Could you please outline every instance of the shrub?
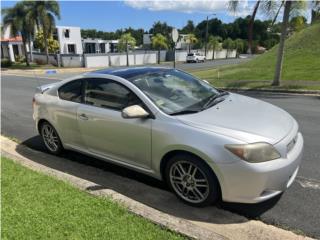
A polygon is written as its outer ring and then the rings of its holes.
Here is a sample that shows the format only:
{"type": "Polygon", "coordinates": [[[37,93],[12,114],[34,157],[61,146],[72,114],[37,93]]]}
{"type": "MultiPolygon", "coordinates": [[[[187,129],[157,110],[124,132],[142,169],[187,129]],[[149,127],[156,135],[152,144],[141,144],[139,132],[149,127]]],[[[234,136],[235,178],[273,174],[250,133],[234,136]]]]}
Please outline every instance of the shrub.
{"type": "Polygon", "coordinates": [[[12,62],[8,59],[4,58],[5,59],[1,59],[1,66],[2,68],[6,68],[12,66],[12,62]]]}
{"type": "Polygon", "coordinates": [[[23,56],[19,56],[21,55],[15,57],[16,62],[22,63],[25,62],[25,57],[23,56]]]}

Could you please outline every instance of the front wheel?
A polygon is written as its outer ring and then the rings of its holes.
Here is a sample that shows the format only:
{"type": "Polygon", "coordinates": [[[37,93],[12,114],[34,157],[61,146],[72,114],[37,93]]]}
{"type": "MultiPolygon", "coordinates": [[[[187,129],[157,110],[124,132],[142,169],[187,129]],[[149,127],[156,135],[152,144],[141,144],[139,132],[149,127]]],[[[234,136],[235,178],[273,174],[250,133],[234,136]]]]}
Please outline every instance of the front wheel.
{"type": "Polygon", "coordinates": [[[180,154],[175,156],[169,160],[165,170],[166,178],[168,184],[177,196],[182,200],[188,204],[197,207],[202,207],[214,204],[219,198],[220,194],[220,190],[217,178],[209,167],[200,159],[192,155],[186,154],[180,154]]]}
{"type": "Polygon", "coordinates": [[[57,132],[53,126],[47,122],[45,122],[41,124],[40,132],[45,145],[47,150],[51,153],[55,155],[58,155],[62,153],[63,149],[63,147],[60,139],[57,132]]]}

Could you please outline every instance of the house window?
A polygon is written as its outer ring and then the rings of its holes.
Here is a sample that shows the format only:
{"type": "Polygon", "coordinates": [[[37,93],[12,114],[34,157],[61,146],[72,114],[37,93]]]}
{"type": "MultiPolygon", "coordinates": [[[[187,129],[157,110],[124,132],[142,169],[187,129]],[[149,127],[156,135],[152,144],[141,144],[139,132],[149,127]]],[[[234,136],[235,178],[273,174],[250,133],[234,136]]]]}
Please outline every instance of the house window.
{"type": "Polygon", "coordinates": [[[68,44],[68,53],[75,54],[75,44],[68,44]]]}
{"type": "Polygon", "coordinates": [[[105,53],[106,52],[105,49],[105,43],[100,43],[100,53],[105,53]]]}
{"type": "Polygon", "coordinates": [[[64,34],[65,38],[69,38],[70,36],[70,30],[69,29],[65,29],[64,32],[64,34]]]}
{"type": "Polygon", "coordinates": [[[96,53],[95,43],[85,43],[85,53],[96,53]]]}

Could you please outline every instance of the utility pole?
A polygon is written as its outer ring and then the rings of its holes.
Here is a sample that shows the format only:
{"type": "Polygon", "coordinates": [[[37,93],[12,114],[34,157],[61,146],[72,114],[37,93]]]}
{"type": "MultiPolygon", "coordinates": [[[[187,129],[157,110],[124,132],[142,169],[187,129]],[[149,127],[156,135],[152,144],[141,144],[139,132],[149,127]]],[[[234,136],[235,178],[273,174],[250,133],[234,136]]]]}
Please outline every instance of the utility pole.
{"type": "Polygon", "coordinates": [[[210,14],[212,15],[208,15],[206,18],[206,27],[205,42],[205,54],[204,54],[206,58],[207,54],[207,49],[208,35],[208,26],[209,16],[214,16],[217,14],[210,14]]]}

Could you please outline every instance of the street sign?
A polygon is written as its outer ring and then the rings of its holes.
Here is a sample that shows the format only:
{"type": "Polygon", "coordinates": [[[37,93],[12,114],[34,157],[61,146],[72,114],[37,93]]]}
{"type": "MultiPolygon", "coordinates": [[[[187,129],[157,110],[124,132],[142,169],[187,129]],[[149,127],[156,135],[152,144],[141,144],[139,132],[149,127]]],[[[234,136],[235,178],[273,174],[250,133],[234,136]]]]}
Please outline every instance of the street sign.
{"type": "Polygon", "coordinates": [[[175,41],[175,44],[178,40],[179,34],[177,29],[175,28],[173,28],[172,31],[172,39],[174,43],[175,41]]]}

